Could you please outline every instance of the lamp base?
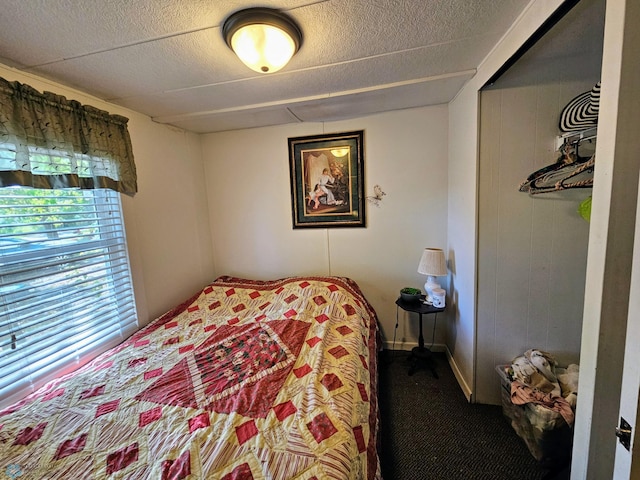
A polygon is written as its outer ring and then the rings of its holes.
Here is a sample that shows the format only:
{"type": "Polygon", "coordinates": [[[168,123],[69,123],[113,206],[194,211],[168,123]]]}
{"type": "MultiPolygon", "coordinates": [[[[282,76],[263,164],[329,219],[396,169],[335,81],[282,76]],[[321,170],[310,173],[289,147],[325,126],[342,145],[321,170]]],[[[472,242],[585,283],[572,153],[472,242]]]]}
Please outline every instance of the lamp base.
{"type": "Polygon", "coordinates": [[[436,280],[436,276],[429,275],[426,282],[424,286],[426,299],[427,303],[433,303],[433,290],[439,288],[440,288],[440,284],[436,280]]]}

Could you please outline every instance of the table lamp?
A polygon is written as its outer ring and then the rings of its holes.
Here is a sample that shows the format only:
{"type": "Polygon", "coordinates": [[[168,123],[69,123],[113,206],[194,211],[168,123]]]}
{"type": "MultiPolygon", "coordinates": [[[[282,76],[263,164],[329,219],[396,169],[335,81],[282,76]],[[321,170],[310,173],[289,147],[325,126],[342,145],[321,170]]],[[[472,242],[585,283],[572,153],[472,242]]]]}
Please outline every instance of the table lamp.
{"type": "Polygon", "coordinates": [[[427,280],[424,286],[427,301],[431,303],[432,299],[433,289],[440,288],[439,284],[436,280],[436,276],[442,276],[447,275],[447,268],[444,253],[442,249],[434,248],[425,248],[422,254],[417,272],[424,275],[427,275],[427,280]]]}

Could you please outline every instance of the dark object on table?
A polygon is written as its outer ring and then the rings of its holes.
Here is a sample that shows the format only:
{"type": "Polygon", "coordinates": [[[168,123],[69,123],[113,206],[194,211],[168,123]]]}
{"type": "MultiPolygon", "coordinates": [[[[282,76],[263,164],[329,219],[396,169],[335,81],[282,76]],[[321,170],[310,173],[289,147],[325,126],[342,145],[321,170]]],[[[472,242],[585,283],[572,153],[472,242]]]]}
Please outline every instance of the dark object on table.
{"type": "Polygon", "coordinates": [[[409,287],[404,287],[400,292],[402,300],[409,302],[418,302],[421,298],[421,290],[415,288],[409,287]]]}

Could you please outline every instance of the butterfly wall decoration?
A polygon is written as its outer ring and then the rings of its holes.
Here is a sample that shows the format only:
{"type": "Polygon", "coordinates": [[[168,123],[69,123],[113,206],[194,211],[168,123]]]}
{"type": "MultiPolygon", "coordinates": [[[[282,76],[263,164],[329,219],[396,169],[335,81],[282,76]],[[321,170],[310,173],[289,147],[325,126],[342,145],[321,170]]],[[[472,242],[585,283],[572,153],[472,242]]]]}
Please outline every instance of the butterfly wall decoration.
{"type": "Polygon", "coordinates": [[[368,201],[378,207],[380,206],[380,202],[384,199],[382,197],[386,195],[386,194],[379,185],[375,185],[373,188],[374,192],[374,196],[368,196],[366,197],[367,201],[368,201]]]}

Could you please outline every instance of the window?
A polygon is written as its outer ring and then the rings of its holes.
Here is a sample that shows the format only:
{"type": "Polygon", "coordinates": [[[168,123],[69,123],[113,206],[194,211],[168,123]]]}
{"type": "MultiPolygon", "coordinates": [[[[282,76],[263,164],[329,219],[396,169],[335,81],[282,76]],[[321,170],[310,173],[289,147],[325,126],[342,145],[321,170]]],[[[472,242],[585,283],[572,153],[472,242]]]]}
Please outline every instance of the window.
{"type": "Polygon", "coordinates": [[[119,194],[107,189],[85,190],[76,189],[44,190],[22,187],[7,187],[0,190],[0,403],[7,404],[17,400],[53,377],[77,367],[99,353],[121,342],[137,329],[136,315],[119,194]]]}

